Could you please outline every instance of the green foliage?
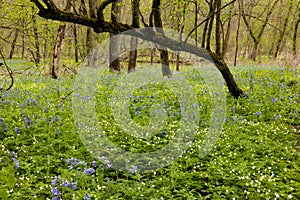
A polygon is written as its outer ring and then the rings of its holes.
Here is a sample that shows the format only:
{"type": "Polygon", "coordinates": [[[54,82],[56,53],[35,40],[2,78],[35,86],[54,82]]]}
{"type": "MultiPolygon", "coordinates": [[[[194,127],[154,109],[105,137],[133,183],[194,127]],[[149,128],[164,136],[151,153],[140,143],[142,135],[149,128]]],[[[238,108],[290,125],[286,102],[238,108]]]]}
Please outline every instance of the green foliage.
{"type": "MultiPolygon", "coordinates": [[[[0,184],[4,186],[0,190],[0,199],[52,199],[57,188],[60,196],[64,199],[88,199],[89,195],[94,199],[241,199],[299,199],[300,182],[299,178],[299,140],[297,136],[299,130],[300,112],[299,108],[300,94],[299,69],[290,69],[238,67],[233,70],[238,84],[247,91],[249,97],[237,100],[227,97],[227,119],[224,127],[224,131],[213,150],[204,158],[199,158],[199,148],[202,144],[203,138],[208,131],[208,123],[210,119],[210,97],[204,82],[196,71],[184,70],[197,96],[200,107],[201,121],[197,135],[192,147],[178,160],[167,167],[143,174],[118,172],[110,167],[109,161],[96,159],[86,150],[77,134],[72,114],[72,97],[67,95],[73,90],[73,79],[67,78],[54,80],[46,77],[24,76],[17,76],[15,85],[11,91],[4,93],[3,100],[0,104],[0,184]]],[[[128,136],[113,123],[111,109],[106,105],[118,75],[106,75],[100,79],[97,96],[99,101],[97,105],[98,117],[106,128],[108,136],[116,143],[131,151],[152,151],[167,144],[176,130],[176,124],[180,119],[181,114],[170,116],[180,111],[178,103],[172,92],[160,85],[151,85],[145,88],[139,88],[132,96],[129,109],[133,120],[143,125],[149,122],[149,107],[153,102],[150,95],[155,96],[157,102],[165,103],[168,124],[164,127],[170,133],[170,137],[163,137],[161,133],[151,138],[151,144],[128,136]]]]}

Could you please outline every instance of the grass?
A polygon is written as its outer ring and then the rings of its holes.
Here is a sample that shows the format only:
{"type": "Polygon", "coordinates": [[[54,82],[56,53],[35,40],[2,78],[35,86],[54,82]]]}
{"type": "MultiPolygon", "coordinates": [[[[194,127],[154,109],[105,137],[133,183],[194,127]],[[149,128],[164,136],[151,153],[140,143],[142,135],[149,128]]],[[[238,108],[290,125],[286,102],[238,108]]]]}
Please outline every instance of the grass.
{"type": "MultiPolygon", "coordinates": [[[[253,67],[241,66],[232,69],[237,82],[247,93],[249,97],[236,100],[227,95],[226,119],[221,136],[212,151],[202,159],[199,155],[199,148],[208,129],[211,107],[209,95],[203,82],[194,71],[187,70],[189,84],[193,85],[199,104],[201,121],[193,145],[179,158],[168,166],[150,172],[142,173],[135,169],[130,172],[124,172],[113,169],[109,159],[98,159],[86,149],[78,135],[73,116],[72,95],[68,95],[73,89],[73,79],[66,77],[62,79],[54,80],[47,77],[25,76],[17,76],[15,84],[11,91],[1,94],[3,100],[0,104],[0,185],[0,199],[155,199],[300,199],[299,131],[300,111],[300,93],[299,69],[253,67]]],[[[129,151],[136,152],[150,152],[159,149],[172,140],[178,128],[178,122],[181,118],[180,106],[173,93],[159,84],[137,89],[130,100],[129,111],[133,121],[141,125],[148,125],[151,120],[149,116],[149,106],[154,101],[165,105],[167,122],[159,132],[149,140],[137,139],[127,134],[114,124],[112,112],[107,105],[107,101],[110,97],[117,75],[108,75],[98,87],[97,100],[97,116],[111,141],[129,151]],[[153,98],[149,97],[151,91],[157,91],[153,98]]]]}

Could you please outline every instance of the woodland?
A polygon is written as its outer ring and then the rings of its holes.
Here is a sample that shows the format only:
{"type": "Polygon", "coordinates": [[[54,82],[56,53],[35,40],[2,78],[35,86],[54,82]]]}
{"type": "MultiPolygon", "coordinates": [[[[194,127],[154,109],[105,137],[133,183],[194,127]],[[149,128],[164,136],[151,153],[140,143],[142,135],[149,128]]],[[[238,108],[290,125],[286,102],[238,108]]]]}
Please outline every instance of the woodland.
{"type": "Polygon", "coordinates": [[[300,199],[300,194],[300,0],[153,0],[149,1],[133,0],[0,0],[0,184],[0,199],[218,199],[300,199]],[[101,143],[103,135],[124,151],[144,155],[157,152],[157,157],[147,164],[141,159],[132,164],[132,157],[125,159],[104,152],[104,144],[100,153],[87,143],[93,135],[91,131],[95,127],[84,128],[82,119],[93,122],[94,118],[103,133],[96,141],[101,143]],[[158,152],[174,142],[173,152],[180,152],[176,159],[155,169],[145,170],[153,162],[160,162],[171,158],[158,152]],[[192,143],[185,149],[180,145],[188,137],[176,138],[181,129],[193,133],[192,143]],[[131,134],[145,130],[138,127],[149,127],[152,137],[136,137],[131,134]],[[119,103],[115,94],[124,95],[116,89],[130,91],[128,100],[119,103]],[[171,89],[166,86],[183,77],[189,87],[185,87],[182,82],[171,89]],[[210,84],[205,77],[210,75],[210,68],[214,69],[217,75],[210,84]],[[107,57],[99,54],[100,46],[108,43],[107,57]],[[199,154],[209,141],[212,146],[203,157],[199,154]],[[98,66],[104,66],[100,75],[90,71],[98,66]],[[92,100],[96,101],[92,111],[84,105],[92,100]],[[210,139],[212,130],[218,130],[217,140],[210,139]],[[190,57],[195,56],[199,65],[196,69],[190,57]],[[152,44],[151,48],[139,49],[142,44],[152,44]],[[190,86],[194,95],[184,96],[190,86]],[[145,84],[147,80],[158,77],[157,81],[145,84]],[[122,114],[124,104],[129,114],[122,114]],[[122,47],[127,45],[128,49],[121,53],[122,47]],[[141,81],[145,85],[135,84],[135,80],[141,81]],[[195,131],[189,122],[196,123],[195,131]],[[155,104],[160,104],[163,111],[157,108],[155,104]],[[87,133],[83,138],[82,130],[87,133]],[[79,114],[83,109],[87,113],[79,114]]]}

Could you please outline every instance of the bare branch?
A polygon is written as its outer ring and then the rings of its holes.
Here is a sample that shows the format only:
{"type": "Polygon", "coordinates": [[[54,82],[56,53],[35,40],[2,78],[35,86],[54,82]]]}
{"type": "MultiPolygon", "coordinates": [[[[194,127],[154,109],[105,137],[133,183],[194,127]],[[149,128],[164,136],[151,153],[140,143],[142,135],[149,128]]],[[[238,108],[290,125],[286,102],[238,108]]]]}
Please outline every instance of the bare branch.
{"type": "Polygon", "coordinates": [[[212,17],[223,10],[225,8],[234,3],[236,0],[234,0],[230,1],[230,2],[226,4],[218,10],[209,15],[208,17],[201,22],[190,31],[186,37],[185,42],[186,43],[191,34],[199,27],[204,23],[210,19],[212,17]]]}

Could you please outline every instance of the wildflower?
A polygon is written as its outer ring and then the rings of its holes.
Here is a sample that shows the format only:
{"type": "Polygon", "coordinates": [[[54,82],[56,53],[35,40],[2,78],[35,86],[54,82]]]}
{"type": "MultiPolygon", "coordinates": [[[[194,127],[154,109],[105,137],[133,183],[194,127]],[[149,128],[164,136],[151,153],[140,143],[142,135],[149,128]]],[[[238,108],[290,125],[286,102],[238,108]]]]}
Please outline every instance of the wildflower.
{"type": "Polygon", "coordinates": [[[259,117],[260,116],[262,115],[262,112],[258,111],[260,112],[256,112],[255,115],[259,117]]]}
{"type": "Polygon", "coordinates": [[[135,173],[137,169],[137,167],[138,166],[134,165],[133,166],[130,170],[131,173],[135,173]]]}
{"type": "Polygon", "coordinates": [[[72,164],[71,166],[70,164],[68,167],[69,170],[72,170],[73,168],[72,164]]]}
{"type": "Polygon", "coordinates": [[[4,118],[1,118],[0,121],[1,123],[4,122],[4,118]]]}
{"type": "Polygon", "coordinates": [[[161,134],[163,135],[161,136],[165,136],[166,134],[167,133],[163,130],[161,134]]]}
{"type": "Polygon", "coordinates": [[[21,132],[18,127],[15,127],[15,132],[18,134],[22,133],[21,132]]]}
{"type": "Polygon", "coordinates": [[[92,166],[94,167],[98,166],[97,165],[96,161],[92,161],[92,166]]]}
{"type": "Polygon", "coordinates": [[[15,163],[14,169],[19,169],[19,162],[16,158],[12,158],[12,159],[15,163]]]}
{"type": "Polygon", "coordinates": [[[82,199],[85,200],[90,200],[91,198],[91,196],[87,193],[86,193],[84,198],[82,199]]]}
{"type": "Polygon", "coordinates": [[[66,161],[67,164],[75,165],[75,166],[80,164],[80,161],[78,159],[74,158],[70,158],[66,159],[66,161]]]}
{"type": "Polygon", "coordinates": [[[233,116],[231,117],[232,121],[235,121],[237,119],[235,118],[237,117],[233,116]]]}
{"type": "Polygon", "coordinates": [[[52,200],[61,200],[63,199],[59,196],[55,196],[55,198],[54,196],[52,200]]]}
{"type": "Polygon", "coordinates": [[[35,106],[39,105],[38,104],[37,100],[33,99],[33,101],[32,101],[35,106]]]}
{"type": "Polygon", "coordinates": [[[31,121],[29,117],[25,117],[24,119],[26,128],[28,128],[30,125],[31,121]]]}
{"type": "Polygon", "coordinates": [[[69,187],[70,184],[69,184],[67,180],[63,180],[61,186],[65,187],[69,187]]]}
{"type": "Polygon", "coordinates": [[[52,185],[55,187],[57,184],[57,182],[58,180],[56,175],[52,181],[52,185]]]}
{"type": "Polygon", "coordinates": [[[26,100],[28,106],[29,104],[30,106],[31,99],[30,98],[26,100]]]}
{"type": "Polygon", "coordinates": [[[77,187],[77,183],[76,182],[72,182],[69,184],[69,188],[72,188],[70,189],[75,190],[77,187]]]}
{"type": "Polygon", "coordinates": [[[60,191],[55,187],[53,187],[51,192],[52,192],[53,195],[56,196],[60,195],[60,191]]]}
{"type": "Polygon", "coordinates": [[[88,168],[90,169],[85,169],[83,173],[86,174],[91,174],[95,173],[95,170],[92,168],[88,168]]]}
{"type": "Polygon", "coordinates": [[[278,114],[274,116],[274,118],[275,120],[280,118],[280,114],[279,116],[278,114]]]}
{"type": "Polygon", "coordinates": [[[272,103],[276,103],[277,101],[276,97],[275,99],[274,97],[271,101],[272,103]]]}
{"type": "Polygon", "coordinates": [[[105,164],[107,168],[111,168],[111,165],[109,160],[104,160],[104,164],[105,164]]]}
{"type": "Polygon", "coordinates": [[[58,137],[61,133],[61,130],[57,130],[57,135],[58,137]]]}

